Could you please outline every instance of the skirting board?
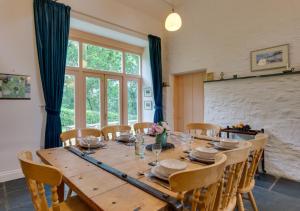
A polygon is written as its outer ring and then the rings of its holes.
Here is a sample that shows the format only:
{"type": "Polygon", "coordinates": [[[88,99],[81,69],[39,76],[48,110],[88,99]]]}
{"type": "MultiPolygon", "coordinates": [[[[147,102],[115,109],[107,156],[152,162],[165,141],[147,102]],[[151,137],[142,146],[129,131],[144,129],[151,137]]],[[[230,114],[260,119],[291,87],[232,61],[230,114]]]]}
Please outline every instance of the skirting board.
{"type": "Polygon", "coordinates": [[[24,177],[24,176],[21,169],[15,169],[17,170],[4,171],[0,172],[0,182],[4,182],[12,180],[17,179],[24,177]]]}

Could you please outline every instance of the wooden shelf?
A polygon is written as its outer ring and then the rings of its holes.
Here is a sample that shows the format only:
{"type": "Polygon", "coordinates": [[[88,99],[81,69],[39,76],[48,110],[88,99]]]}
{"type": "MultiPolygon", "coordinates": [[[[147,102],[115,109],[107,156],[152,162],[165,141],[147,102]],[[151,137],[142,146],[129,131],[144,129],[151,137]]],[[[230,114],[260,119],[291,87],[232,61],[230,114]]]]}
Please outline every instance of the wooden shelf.
{"type": "Polygon", "coordinates": [[[227,81],[232,80],[248,79],[252,78],[269,77],[280,76],[291,75],[300,74],[300,71],[295,71],[291,72],[279,73],[269,74],[261,75],[251,76],[247,76],[235,78],[231,78],[225,79],[219,80],[221,79],[216,80],[204,81],[204,83],[215,82],[227,81]]]}

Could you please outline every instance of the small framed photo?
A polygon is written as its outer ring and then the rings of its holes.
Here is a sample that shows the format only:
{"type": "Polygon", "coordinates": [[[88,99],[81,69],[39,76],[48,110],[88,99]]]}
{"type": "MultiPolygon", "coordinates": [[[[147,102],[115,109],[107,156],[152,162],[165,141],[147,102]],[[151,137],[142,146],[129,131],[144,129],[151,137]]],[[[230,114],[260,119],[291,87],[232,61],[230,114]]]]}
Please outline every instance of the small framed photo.
{"type": "Polygon", "coordinates": [[[144,110],[152,110],[153,108],[152,101],[144,101],[144,110]]]}
{"type": "Polygon", "coordinates": [[[290,45],[286,44],[285,45],[281,45],[263,49],[256,50],[251,52],[251,71],[257,71],[273,69],[286,67],[287,69],[289,66],[289,46],[290,45]]]}
{"type": "Polygon", "coordinates": [[[151,87],[146,87],[148,88],[144,88],[144,97],[152,97],[152,91],[151,87]]]}

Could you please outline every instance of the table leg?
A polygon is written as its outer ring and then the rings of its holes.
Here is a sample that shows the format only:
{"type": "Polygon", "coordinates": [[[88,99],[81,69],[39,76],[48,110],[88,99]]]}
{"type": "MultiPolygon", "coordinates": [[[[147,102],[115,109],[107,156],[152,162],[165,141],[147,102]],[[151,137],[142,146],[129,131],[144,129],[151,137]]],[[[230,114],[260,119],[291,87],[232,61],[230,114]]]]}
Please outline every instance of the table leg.
{"type": "Polygon", "coordinates": [[[59,202],[63,202],[64,200],[64,184],[66,184],[62,181],[60,185],[58,186],[58,190],[57,188],[59,202]]]}
{"type": "Polygon", "coordinates": [[[263,149],[261,161],[262,163],[262,170],[265,175],[267,173],[265,169],[265,152],[263,149]]]}
{"type": "Polygon", "coordinates": [[[227,132],[227,137],[229,140],[229,132],[227,132]]]}

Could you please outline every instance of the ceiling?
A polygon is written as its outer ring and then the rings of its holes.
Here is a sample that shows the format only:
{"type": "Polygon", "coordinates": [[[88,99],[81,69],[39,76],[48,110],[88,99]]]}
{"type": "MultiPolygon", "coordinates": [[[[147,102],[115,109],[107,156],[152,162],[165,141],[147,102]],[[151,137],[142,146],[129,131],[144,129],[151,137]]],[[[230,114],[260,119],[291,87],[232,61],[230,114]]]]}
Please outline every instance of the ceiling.
{"type": "Polygon", "coordinates": [[[160,20],[163,20],[168,14],[171,10],[172,9],[172,5],[174,5],[175,9],[179,7],[184,1],[185,0],[113,0],[125,5],[143,12],[147,14],[160,20]]]}

